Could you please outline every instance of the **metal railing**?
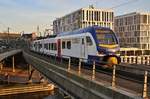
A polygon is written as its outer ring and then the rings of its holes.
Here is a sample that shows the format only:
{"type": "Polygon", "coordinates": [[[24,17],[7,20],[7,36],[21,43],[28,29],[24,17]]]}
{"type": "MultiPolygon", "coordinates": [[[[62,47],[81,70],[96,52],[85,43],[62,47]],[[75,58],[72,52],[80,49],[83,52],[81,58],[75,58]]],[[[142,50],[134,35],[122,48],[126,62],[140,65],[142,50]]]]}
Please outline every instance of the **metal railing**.
{"type": "MultiPolygon", "coordinates": [[[[41,53],[41,55],[46,56],[44,55],[48,56],[46,58],[48,62],[49,60],[49,62],[54,64],[58,66],[62,66],[64,68],[69,72],[73,72],[78,75],[80,76],[87,77],[87,79],[89,79],[93,81],[103,81],[103,79],[107,81],[108,82],[109,80],[109,82],[113,89],[114,88],[115,88],[121,85],[118,84],[118,78],[119,80],[120,76],[118,76],[117,67],[118,69],[119,65],[112,65],[112,68],[110,69],[106,68],[106,69],[107,72],[107,70],[109,71],[108,75],[109,73],[110,78],[103,78],[99,77],[99,73],[101,72],[101,69],[105,70],[105,69],[104,69],[100,67],[105,66],[109,64],[110,63],[96,61],[94,60],[89,60],[82,58],[80,58],[80,59],[76,61],[76,60],[72,60],[72,58],[73,57],[64,55],[60,57],[57,56],[57,54],[49,53],[49,55],[48,55],[45,53],[41,53]],[[84,63],[85,61],[88,62],[90,62],[90,65],[84,63]]],[[[137,91],[140,96],[144,97],[142,98],[147,98],[148,96],[148,95],[150,88],[148,91],[148,87],[149,83],[147,79],[148,79],[148,73],[150,73],[150,70],[147,70],[143,68],[143,69],[140,68],[139,70],[144,72],[142,79],[143,79],[142,84],[140,82],[140,84],[138,83],[140,88],[136,88],[141,90],[137,91]]],[[[125,67],[128,68],[137,69],[139,68],[129,67],[125,67]]],[[[127,77],[122,77],[125,78],[127,81],[127,77]]],[[[102,72],[105,74],[107,74],[106,72],[102,72]]],[[[128,85],[129,86],[130,86],[129,82],[128,85]]],[[[75,59],[75,57],[73,58],[75,59]]],[[[130,76],[129,74],[128,76],[130,76]]],[[[131,86],[132,88],[132,85],[131,86]]]]}
{"type": "Polygon", "coordinates": [[[145,55],[141,56],[121,56],[121,62],[124,63],[135,64],[139,64],[150,65],[150,55],[145,55]]]}
{"type": "Polygon", "coordinates": [[[37,84],[33,84],[35,85],[30,85],[18,86],[15,87],[14,85],[11,89],[11,87],[9,88],[2,88],[0,89],[1,91],[0,96],[3,95],[17,94],[24,93],[34,92],[43,91],[50,91],[54,90],[54,85],[50,84],[39,84],[41,85],[37,84]]]}

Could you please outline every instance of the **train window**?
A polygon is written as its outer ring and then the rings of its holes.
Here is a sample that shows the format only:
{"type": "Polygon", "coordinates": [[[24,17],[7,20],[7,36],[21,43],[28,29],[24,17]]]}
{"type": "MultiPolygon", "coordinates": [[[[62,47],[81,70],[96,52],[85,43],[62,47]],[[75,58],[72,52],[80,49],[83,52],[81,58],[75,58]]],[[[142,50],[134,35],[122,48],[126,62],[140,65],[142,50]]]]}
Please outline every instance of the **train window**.
{"type": "Polygon", "coordinates": [[[82,38],[82,44],[84,44],[84,38],[82,38]]]}
{"type": "Polygon", "coordinates": [[[46,47],[47,50],[48,48],[48,44],[47,43],[45,47],[46,47]]]}
{"type": "Polygon", "coordinates": [[[51,50],[51,44],[49,42],[49,50],[51,50]]]}
{"type": "Polygon", "coordinates": [[[48,43],[44,44],[44,48],[48,50],[48,44],[46,44],[48,43]]]}
{"type": "Polygon", "coordinates": [[[104,30],[100,29],[102,30],[99,29],[97,30],[96,31],[96,35],[99,43],[102,44],[117,44],[118,42],[115,35],[113,31],[109,30],[104,30]]]}
{"type": "Polygon", "coordinates": [[[46,49],[46,44],[44,44],[44,49],[46,49]]]}
{"type": "Polygon", "coordinates": [[[49,44],[49,50],[53,49],[52,48],[52,46],[50,42],[49,44]]]}
{"type": "Polygon", "coordinates": [[[57,48],[56,43],[52,43],[54,44],[54,50],[58,49],[57,48]]]}
{"type": "Polygon", "coordinates": [[[62,41],[62,49],[65,49],[65,41],[62,41]]]}
{"type": "Polygon", "coordinates": [[[53,50],[53,44],[51,42],[51,50],[53,50]]]}
{"type": "Polygon", "coordinates": [[[88,35],[86,38],[87,45],[91,46],[92,45],[92,41],[90,37],[88,35]]]}
{"type": "Polygon", "coordinates": [[[55,44],[51,43],[51,50],[54,50],[54,45],[55,44]]]}
{"type": "Polygon", "coordinates": [[[39,44],[39,49],[43,48],[42,47],[42,44],[39,44]]]}
{"type": "Polygon", "coordinates": [[[71,49],[71,41],[67,41],[67,49],[71,49]]]}

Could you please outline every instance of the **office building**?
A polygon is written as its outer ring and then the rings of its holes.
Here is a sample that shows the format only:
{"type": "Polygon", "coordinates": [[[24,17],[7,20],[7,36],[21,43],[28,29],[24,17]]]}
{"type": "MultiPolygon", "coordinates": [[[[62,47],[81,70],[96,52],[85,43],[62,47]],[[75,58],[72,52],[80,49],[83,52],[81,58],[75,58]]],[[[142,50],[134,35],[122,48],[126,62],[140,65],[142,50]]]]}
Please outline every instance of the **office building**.
{"type": "Polygon", "coordinates": [[[114,29],[118,37],[120,42],[120,46],[123,47],[135,47],[141,49],[149,50],[150,48],[150,13],[132,12],[134,13],[131,13],[115,17],[115,20],[114,29]]]}
{"type": "Polygon", "coordinates": [[[109,9],[110,10],[106,9],[97,9],[92,6],[89,6],[89,8],[82,8],[78,10],[64,16],[56,19],[56,20],[53,21],[53,28],[54,34],[60,33],[63,32],[72,31],[77,29],[86,27],[94,25],[96,25],[104,27],[108,27],[112,29],[115,27],[113,27],[114,25],[114,13],[113,11],[109,9]]]}

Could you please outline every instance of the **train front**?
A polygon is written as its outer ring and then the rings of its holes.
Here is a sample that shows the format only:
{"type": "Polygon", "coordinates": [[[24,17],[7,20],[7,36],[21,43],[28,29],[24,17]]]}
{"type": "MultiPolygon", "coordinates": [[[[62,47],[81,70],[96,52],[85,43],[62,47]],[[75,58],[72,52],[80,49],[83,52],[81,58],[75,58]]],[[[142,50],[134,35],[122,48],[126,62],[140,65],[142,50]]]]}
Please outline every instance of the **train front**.
{"type": "Polygon", "coordinates": [[[111,65],[119,64],[121,60],[120,57],[120,49],[118,40],[114,32],[111,30],[107,28],[104,28],[100,29],[96,29],[95,31],[97,40],[97,44],[98,56],[102,56],[102,61],[106,62],[107,64],[108,62],[108,66],[113,66],[111,65]]]}

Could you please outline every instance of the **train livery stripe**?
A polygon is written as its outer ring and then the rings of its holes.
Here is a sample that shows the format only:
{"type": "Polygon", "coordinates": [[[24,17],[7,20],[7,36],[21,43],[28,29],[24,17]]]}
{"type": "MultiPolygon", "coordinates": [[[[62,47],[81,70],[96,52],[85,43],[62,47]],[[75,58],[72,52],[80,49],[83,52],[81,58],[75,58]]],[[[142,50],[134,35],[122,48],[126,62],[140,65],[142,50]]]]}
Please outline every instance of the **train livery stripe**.
{"type": "Polygon", "coordinates": [[[99,44],[100,47],[109,48],[114,48],[118,47],[118,44],[110,45],[103,44],[99,44]]]}

